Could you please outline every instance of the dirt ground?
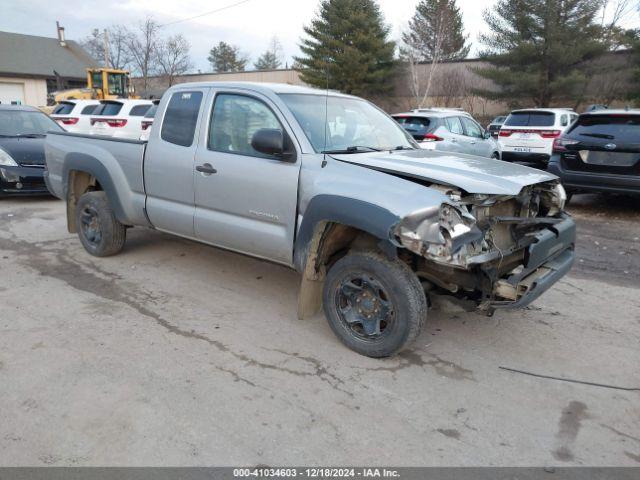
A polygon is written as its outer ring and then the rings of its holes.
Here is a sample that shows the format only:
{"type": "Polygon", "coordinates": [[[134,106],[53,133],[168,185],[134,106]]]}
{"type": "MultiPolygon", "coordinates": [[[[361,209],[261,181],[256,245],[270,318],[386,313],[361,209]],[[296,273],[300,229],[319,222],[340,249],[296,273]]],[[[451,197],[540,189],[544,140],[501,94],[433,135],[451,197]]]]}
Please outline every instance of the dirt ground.
{"type": "Polygon", "coordinates": [[[0,199],[0,465],[393,465],[397,466],[440,465],[563,465],[640,466],[640,206],[637,199],[586,195],[574,197],[570,210],[578,221],[577,262],[572,272],[526,310],[497,312],[492,318],[468,313],[441,302],[430,312],[426,328],[412,348],[394,359],[374,360],[351,353],[335,339],[322,315],[303,321],[296,320],[297,273],[282,267],[144,229],[130,229],[124,253],[100,260],[86,254],[75,236],[66,233],[63,202],[51,199],[0,199]],[[560,377],[598,385],[556,380],[540,376],[560,377]],[[541,376],[518,373],[507,369],[523,370],[541,376]]]}

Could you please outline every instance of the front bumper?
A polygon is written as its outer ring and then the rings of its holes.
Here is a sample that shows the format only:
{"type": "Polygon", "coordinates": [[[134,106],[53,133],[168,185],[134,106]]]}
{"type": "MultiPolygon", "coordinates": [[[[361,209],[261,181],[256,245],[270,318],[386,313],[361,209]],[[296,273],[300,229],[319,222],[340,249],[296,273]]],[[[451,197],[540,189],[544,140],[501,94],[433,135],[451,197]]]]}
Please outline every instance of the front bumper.
{"type": "Polygon", "coordinates": [[[8,166],[0,166],[0,195],[35,195],[50,194],[43,177],[45,169],[36,167],[8,166]]]}
{"type": "Polygon", "coordinates": [[[617,193],[624,194],[640,194],[640,175],[625,175],[604,173],[580,172],[563,168],[559,155],[553,155],[548,167],[549,172],[558,176],[566,190],[589,192],[617,193]]]}
{"type": "Polygon", "coordinates": [[[574,251],[576,232],[575,222],[570,216],[565,215],[564,220],[547,228],[536,235],[536,241],[528,247],[525,253],[523,265],[515,272],[504,278],[499,279],[494,286],[494,294],[507,299],[503,300],[494,300],[488,304],[493,308],[521,308],[531,303],[547,290],[570,270],[574,261],[574,251]]]}

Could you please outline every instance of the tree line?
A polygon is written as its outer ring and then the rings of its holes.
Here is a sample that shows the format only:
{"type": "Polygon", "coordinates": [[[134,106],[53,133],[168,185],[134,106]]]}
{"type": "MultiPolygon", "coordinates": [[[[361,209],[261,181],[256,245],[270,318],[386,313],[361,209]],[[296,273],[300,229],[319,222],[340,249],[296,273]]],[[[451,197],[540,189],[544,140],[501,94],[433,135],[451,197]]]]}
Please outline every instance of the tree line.
{"type": "MultiPolygon", "coordinates": [[[[475,68],[475,73],[493,83],[497,88],[475,89],[474,93],[487,99],[502,100],[512,104],[516,99],[539,106],[549,106],[559,101],[572,101],[583,95],[591,77],[607,66],[597,66],[592,60],[619,48],[640,48],[640,29],[624,29],[619,26],[622,20],[637,8],[637,0],[499,0],[483,14],[489,32],[479,37],[481,47],[477,54],[488,66],[475,68]]],[[[396,75],[407,75],[414,106],[425,106],[436,80],[434,73],[442,62],[467,58],[471,48],[469,38],[465,35],[462,14],[456,0],[420,0],[399,41],[393,41],[376,0],[321,0],[318,13],[304,29],[304,36],[299,44],[301,54],[294,58],[293,68],[300,70],[302,80],[311,85],[366,97],[389,95],[393,88],[396,75]],[[424,63],[429,64],[427,79],[421,77],[424,63]]],[[[149,18],[133,29],[115,25],[107,30],[107,42],[98,30],[83,42],[86,49],[98,60],[117,68],[129,68],[142,77],[145,91],[149,75],[163,75],[172,85],[174,77],[190,70],[189,44],[182,35],[163,37],[159,24],[149,18]]],[[[249,57],[237,46],[221,41],[210,49],[208,59],[214,72],[238,72],[247,69],[249,57]]],[[[282,46],[275,36],[253,65],[258,70],[277,69],[283,66],[282,46]]],[[[636,76],[640,80],[640,55],[636,76]]]]}

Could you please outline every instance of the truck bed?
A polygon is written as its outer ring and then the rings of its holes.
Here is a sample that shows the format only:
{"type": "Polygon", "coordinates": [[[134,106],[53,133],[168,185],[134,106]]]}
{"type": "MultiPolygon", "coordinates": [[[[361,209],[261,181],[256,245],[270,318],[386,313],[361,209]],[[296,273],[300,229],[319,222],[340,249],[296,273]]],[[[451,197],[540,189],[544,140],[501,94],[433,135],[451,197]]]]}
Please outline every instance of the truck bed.
{"type": "Polygon", "coordinates": [[[123,223],[131,225],[147,225],[148,221],[144,212],[145,198],[143,167],[146,141],[123,139],[65,132],[48,132],[45,142],[46,173],[45,177],[51,193],[62,199],[66,199],[68,190],[69,173],[76,169],[91,173],[95,177],[111,199],[117,199],[117,204],[112,205],[118,219],[123,223]]]}

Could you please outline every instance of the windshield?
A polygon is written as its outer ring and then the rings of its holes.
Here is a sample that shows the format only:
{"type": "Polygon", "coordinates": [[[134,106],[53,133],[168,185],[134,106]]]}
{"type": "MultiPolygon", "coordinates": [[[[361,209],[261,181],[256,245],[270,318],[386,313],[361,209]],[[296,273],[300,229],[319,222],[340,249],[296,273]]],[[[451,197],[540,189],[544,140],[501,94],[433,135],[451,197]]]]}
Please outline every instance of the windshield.
{"type": "Polygon", "coordinates": [[[316,152],[330,152],[351,149],[358,151],[379,150],[387,150],[399,148],[416,148],[410,136],[391,118],[369,103],[361,99],[319,95],[301,94],[281,94],[280,96],[301,126],[316,152]]]}
{"type": "Polygon", "coordinates": [[[57,123],[41,112],[17,110],[13,111],[4,110],[0,110],[0,136],[45,135],[49,130],[60,131],[64,131],[57,123]]]}

